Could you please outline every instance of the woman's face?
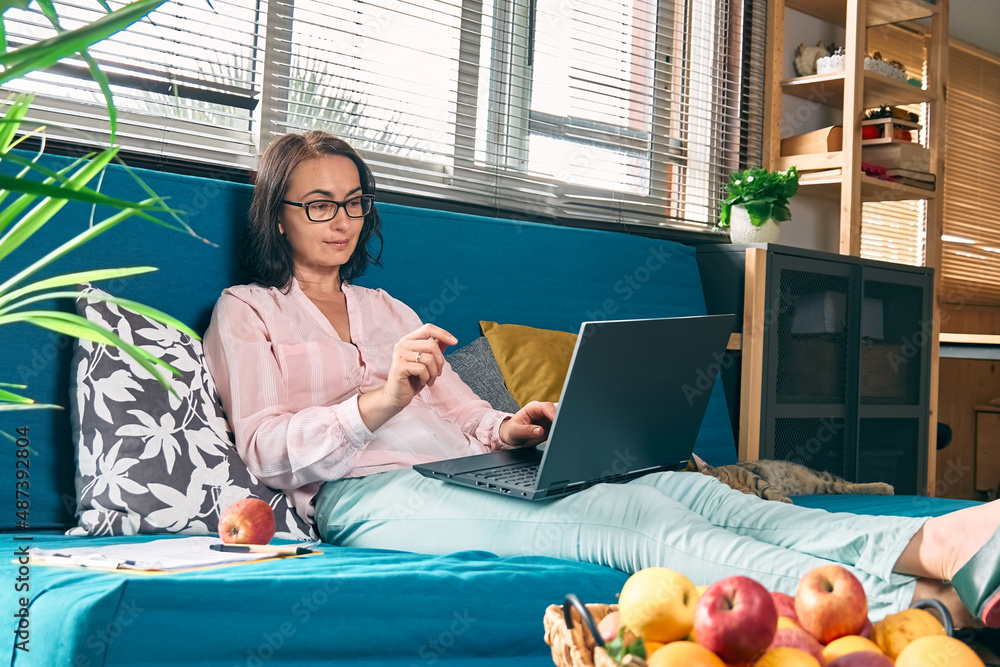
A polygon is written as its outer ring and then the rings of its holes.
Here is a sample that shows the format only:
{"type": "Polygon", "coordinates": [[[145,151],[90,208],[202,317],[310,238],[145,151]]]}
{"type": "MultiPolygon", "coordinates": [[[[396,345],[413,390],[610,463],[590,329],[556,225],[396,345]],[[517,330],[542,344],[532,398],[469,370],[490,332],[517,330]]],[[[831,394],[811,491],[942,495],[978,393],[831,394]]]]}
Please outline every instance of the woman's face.
{"type": "MultiPolygon", "coordinates": [[[[279,230],[286,238],[292,249],[296,276],[319,278],[339,273],[339,267],[347,262],[356,246],[365,219],[348,217],[343,206],[339,206],[334,218],[324,222],[312,222],[307,216],[305,208],[284,204],[279,218],[279,230]]],[[[291,173],[283,200],[306,203],[323,200],[345,202],[362,194],[359,172],[354,162],[344,155],[325,155],[300,163],[291,173]]]]}

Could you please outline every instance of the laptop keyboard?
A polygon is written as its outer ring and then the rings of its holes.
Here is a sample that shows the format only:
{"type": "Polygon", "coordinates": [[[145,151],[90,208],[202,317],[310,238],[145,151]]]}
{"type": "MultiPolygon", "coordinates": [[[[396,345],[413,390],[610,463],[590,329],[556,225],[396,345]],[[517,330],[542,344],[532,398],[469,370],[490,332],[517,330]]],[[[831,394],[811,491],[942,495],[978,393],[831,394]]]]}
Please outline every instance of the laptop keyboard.
{"type": "Polygon", "coordinates": [[[538,476],[538,463],[530,464],[514,464],[486,470],[469,473],[472,478],[495,484],[505,484],[513,486],[533,487],[538,476]]]}

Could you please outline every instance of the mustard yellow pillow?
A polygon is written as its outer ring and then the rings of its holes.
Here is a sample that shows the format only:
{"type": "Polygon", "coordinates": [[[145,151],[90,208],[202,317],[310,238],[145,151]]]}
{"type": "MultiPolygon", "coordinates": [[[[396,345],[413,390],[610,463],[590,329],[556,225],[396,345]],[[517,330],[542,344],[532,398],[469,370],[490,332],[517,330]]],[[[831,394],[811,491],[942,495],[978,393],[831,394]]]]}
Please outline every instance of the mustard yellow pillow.
{"type": "Polygon", "coordinates": [[[489,343],[508,390],[516,402],[522,407],[532,400],[553,402],[558,401],[576,342],[577,334],[510,324],[500,324],[490,321],[481,321],[480,326],[489,343]]]}

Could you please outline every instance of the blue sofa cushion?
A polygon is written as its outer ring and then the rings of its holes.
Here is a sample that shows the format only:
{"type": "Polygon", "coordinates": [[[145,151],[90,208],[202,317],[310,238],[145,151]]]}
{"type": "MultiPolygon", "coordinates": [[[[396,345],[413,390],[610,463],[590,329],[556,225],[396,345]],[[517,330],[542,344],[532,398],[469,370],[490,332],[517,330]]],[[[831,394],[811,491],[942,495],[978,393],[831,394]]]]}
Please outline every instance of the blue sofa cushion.
{"type": "Polygon", "coordinates": [[[478,396],[489,403],[494,409],[512,413],[517,412],[519,407],[506,387],[502,374],[486,337],[481,336],[468,344],[446,355],[446,359],[457,374],[478,396]]]}
{"type": "Polygon", "coordinates": [[[250,496],[264,499],[275,511],[277,534],[288,539],[303,539],[313,536],[312,526],[300,518],[285,493],[264,486],[251,475],[234,448],[214,383],[205,365],[200,342],[174,328],[113,304],[92,298],[106,293],[91,288],[77,301],[79,314],[91,321],[104,324],[124,340],[142,348],[181,372],[168,381],[176,394],[171,393],[119,348],[83,340],[78,343],[73,366],[76,371],[76,389],[71,406],[77,451],[78,473],[76,482],[79,522],[72,535],[197,534],[217,533],[219,514],[231,503],[250,496]]]}

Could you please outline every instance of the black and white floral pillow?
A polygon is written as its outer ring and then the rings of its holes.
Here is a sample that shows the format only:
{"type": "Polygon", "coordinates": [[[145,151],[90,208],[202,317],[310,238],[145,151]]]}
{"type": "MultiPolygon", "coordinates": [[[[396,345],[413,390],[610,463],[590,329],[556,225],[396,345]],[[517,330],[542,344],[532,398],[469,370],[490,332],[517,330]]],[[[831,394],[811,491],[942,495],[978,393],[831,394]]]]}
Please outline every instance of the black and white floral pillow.
{"type": "Polygon", "coordinates": [[[289,539],[315,539],[313,527],[300,518],[286,494],[268,488],[252,476],[236,452],[213,380],[205,367],[201,343],[176,329],[115,305],[85,297],[100,290],[86,288],[77,303],[78,314],[111,329],[124,340],[145,349],[181,372],[169,380],[176,394],[170,392],[122,350],[80,339],[74,359],[76,386],[71,395],[72,420],[77,450],[77,480],[78,526],[67,532],[72,535],[205,534],[217,532],[219,512],[234,501],[251,496],[266,500],[275,511],[277,537],[289,539]]]}

